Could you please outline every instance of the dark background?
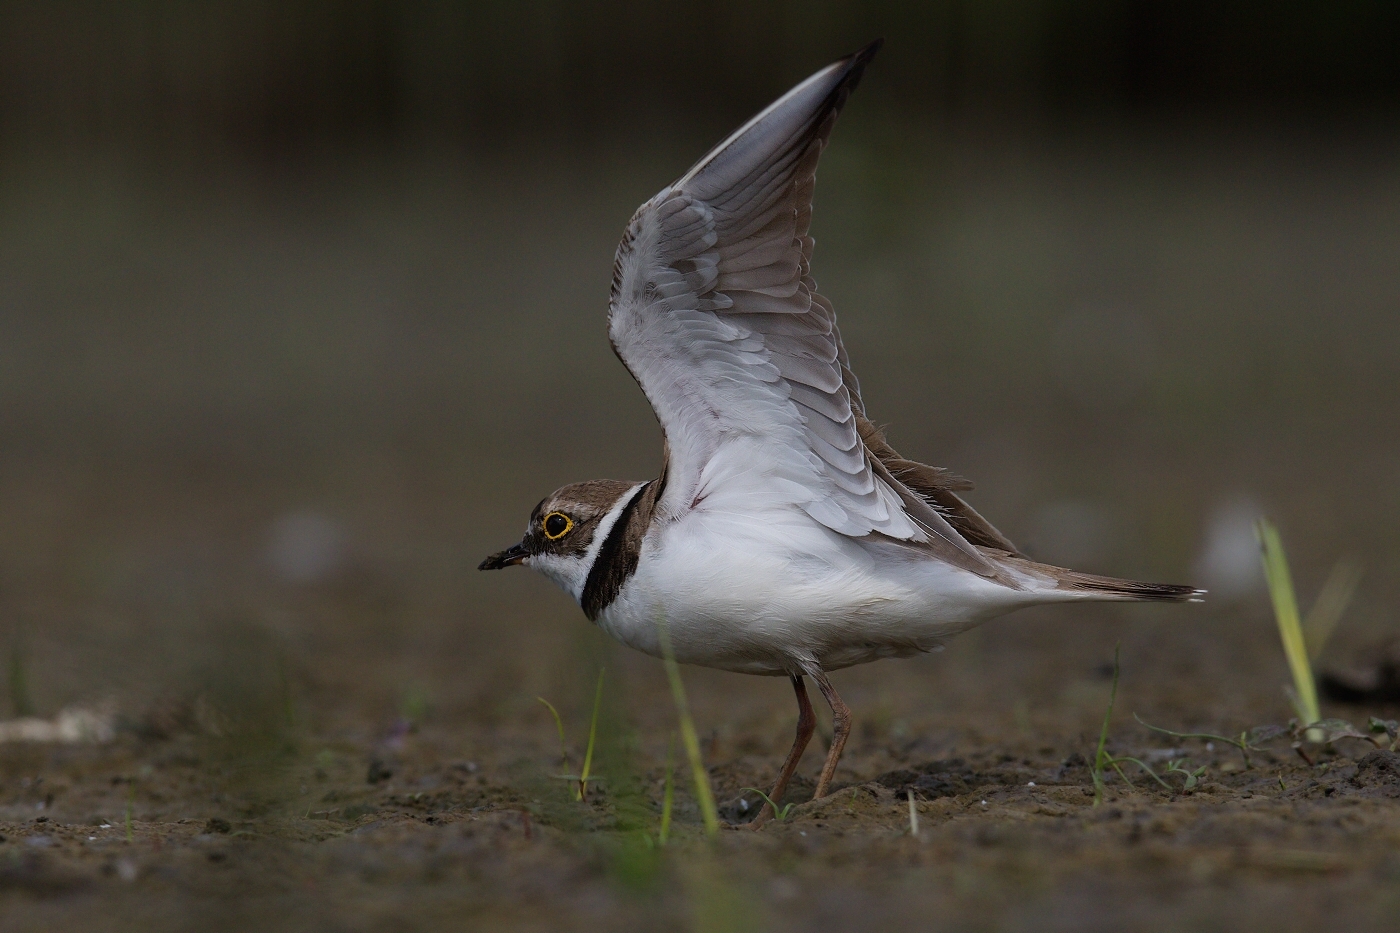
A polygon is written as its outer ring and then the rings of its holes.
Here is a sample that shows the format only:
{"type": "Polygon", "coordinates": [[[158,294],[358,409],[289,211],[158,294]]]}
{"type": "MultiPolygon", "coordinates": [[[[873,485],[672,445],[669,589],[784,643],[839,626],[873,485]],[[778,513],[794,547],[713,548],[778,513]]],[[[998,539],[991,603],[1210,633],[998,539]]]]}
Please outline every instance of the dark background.
{"type": "MultiPolygon", "coordinates": [[[[1208,584],[1215,596],[1201,611],[1091,611],[1082,617],[1083,671],[1101,663],[1118,636],[1145,666],[1175,650],[1187,677],[1236,638],[1269,683],[1284,678],[1252,549],[1251,519],[1266,512],[1281,522],[1306,605],[1336,559],[1352,553],[1369,573],[1336,642],[1343,653],[1393,630],[1400,564],[1395,351],[1400,322],[1400,9],[1391,3],[996,3],[142,3],[50,2],[0,5],[0,623],[12,655],[11,706],[48,713],[69,702],[116,696],[123,710],[227,680],[236,697],[290,675],[313,718],[391,717],[405,696],[422,697],[443,716],[542,726],[534,694],[592,680],[579,651],[601,651],[579,613],[543,581],[524,574],[477,575],[479,557],[515,540],[534,501],[564,481],[654,475],[661,441],[645,402],[608,350],[603,322],[612,248],[631,211],[748,115],[817,67],[881,34],[888,40],[833,137],[817,193],[815,273],[834,301],[871,410],[906,454],[953,468],[981,484],[974,503],[1034,555],[1104,572],[1208,584]]],[[[973,635],[985,664],[1035,664],[1036,645],[1058,638],[1067,617],[1046,611],[973,635]]],[[[942,676],[970,658],[952,652],[900,666],[893,704],[957,703],[942,676]]],[[[723,692],[785,709],[780,689],[697,672],[700,703],[723,692]]],[[[1041,685],[988,683],[991,704],[1058,697],[1058,669],[1041,685]]]]}
{"type": "MultiPolygon", "coordinates": [[[[0,910],[13,928],[368,930],[443,923],[540,929],[898,929],[945,917],[950,929],[1299,928],[1391,928],[1397,900],[1393,784],[1357,792],[1340,757],[1310,769],[1284,743],[1241,773],[1233,750],[1149,733],[1132,719],[1226,734],[1289,718],[1286,668],[1260,573],[1252,522],[1266,514],[1280,525],[1304,609],[1344,556],[1366,574],[1318,666],[1376,668],[1377,644],[1396,635],[1400,600],[1400,5],[1393,3],[898,3],[0,2],[0,718],[79,706],[116,710],[117,738],[104,746],[0,745],[0,910]],[[1028,610],[953,640],[945,652],[836,673],[856,720],[837,784],[955,756],[986,770],[1019,760],[1038,779],[925,803],[923,840],[906,839],[903,801],[879,802],[698,846],[698,813],[679,779],[676,848],[651,860],[651,895],[625,863],[638,836],[602,831],[630,781],[653,833],[675,713],[659,663],[608,643],[565,595],[531,572],[477,573],[480,558],[517,540],[535,501],[570,480],[655,476],[663,440],[644,398],[608,348],[604,318],[614,246],[633,209],[792,83],[879,35],[887,38],[824,152],[816,198],[814,275],[835,305],[868,408],[902,453],[971,477],[973,504],[1033,556],[1091,571],[1210,587],[1205,604],[1028,610]],[[1111,749],[1156,761],[1183,753],[1210,770],[1194,798],[1110,782],[1108,807],[1092,808],[1088,769],[1103,718],[1115,643],[1123,656],[1111,749]],[[577,768],[600,665],[607,669],[594,801],[576,805],[560,781],[556,705],[577,768]],[[706,905],[727,903],[744,917],[705,921],[706,905]]],[[[703,755],[721,800],[771,780],[796,715],[785,682],[685,669],[703,755]]],[[[1324,704],[1324,715],[1396,717],[1395,706],[1324,704]]],[[[810,793],[821,741],[813,742],[795,786],[810,793]]]]}
{"type": "Polygon", "coordinates": [[[433,140],[491,152],[529,140],[586,142],[692,126],[711,132],[765,103],[772,90],[876,35],[891,38],[862,110],[896,119],[961,123],[1004,121],[1024,129],[1065,130],[1088,122],[1143,125],[1169,120],[1336,124],[1355,119],[1387,119],[1400,91],[1400,13],[1389,3],[951,2],[907,3],[610,3],[292,2],[277,3],[8,3],[0,18],[0,120],[9,154],[40,146],[111,146],[155,158],[275,160],[348,148],[410,149],[433,140]]]}

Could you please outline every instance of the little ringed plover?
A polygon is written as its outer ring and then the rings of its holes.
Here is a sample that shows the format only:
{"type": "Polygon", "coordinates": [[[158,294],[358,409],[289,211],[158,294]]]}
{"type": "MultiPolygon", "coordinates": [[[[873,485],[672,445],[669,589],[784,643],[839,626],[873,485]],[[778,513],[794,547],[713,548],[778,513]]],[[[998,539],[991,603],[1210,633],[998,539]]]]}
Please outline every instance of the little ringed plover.
{"type": "MultiPolygon", "coordinates": [[[[813,74],[747,122],[634,213],[615,254],[608,322],[612,347],[646,394],[666,435],[662,475],[648,482],[596,480],[564,486],[534,507],[523,541],[484,560],[482,570],[528,565],[571,593],[588,617],[621,643],[660,658],[663,624],[678,662],[791,679],[799,707],[798,734],[769,796],[779,802],[816,725],[803,678],[813,679],[833,712],[833,738],[814,796],[826,796],[852,723],[827,673],[847,666],[930,651],[947,638],[1007,612],[1034,604],[1105,600],[1191,600],[1203,592],[1188,586],[1143,583],[1088,574],[1031,561],[958,495],[971,485],[948,471],[901,457],[869,419],[828,302],[818,291],[809,269],[814,242],[809,233],[816,166],[841,108],[879,47],[877,42],[813,74]]],[[[754,825],[773,815],[766,803],[754,825]]]]}

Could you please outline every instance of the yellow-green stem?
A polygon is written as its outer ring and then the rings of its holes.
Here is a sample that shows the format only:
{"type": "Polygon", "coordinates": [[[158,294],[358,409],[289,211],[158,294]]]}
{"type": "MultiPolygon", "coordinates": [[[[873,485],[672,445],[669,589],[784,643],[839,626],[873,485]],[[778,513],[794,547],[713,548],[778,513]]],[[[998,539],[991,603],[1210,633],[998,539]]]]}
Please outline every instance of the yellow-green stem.
{"type": "Polygon", "coordinates": [[[581,801],[585,799],[595,744],[597,723],[600,709],[604,675],[604,669],[600,668],[590,724],[589,733],[583,765],[580,774],[576,799],[581,801]]]}
{"type": "Polygon", "coordinates": [[[719,827],[717,809],[701,756],[697,733],[689,713],[684,687],[671,644],[666,623],[663,617],[658,624],[664,665],[678,713],[682,741],[690,764],[697,802],[700,808],[707,834],[716,835],[719,827]]]}
{"type": "MultiPolygon", "coordinates": [[[[1105,714],[1091,772],[1094,787],[1093,806],[1098,807],[1104,799],[1104,788],[1103,771],[1105,766],[1114,764],[1113,760],[1106,750],[1111,718],[1116,699],[1120,666],[1120,643],[1115,645],[1115,656],[1109,702],[1105,714]]],[[[1126,776],[1122,774],[1121,769],[1117,769],[1126,782],[1126,776]]]]}
{"type": "Polygon", "coordinates": [[[564,728],[562,724],[562,719],[556,708],[548,701],[542,697],[537,697],[537,700],[543,704],[551,713],[555,721],[559,738],[561,751],[561,766],[567,766],[567,749],[564,728]]]}
{"type": "Polygon", "coordinates": [[[668,843],[674,798],[674,767],[675,733],[671,733],[668,745],[663,796],[661,821],[658,836],[659,844],[664,845],[668,843]]]}
{"type": "Polygon", "coordinates": [[[1260,519],[1255,527],[1261,547],[1263,564],[1278,627],[1295,686],[1295,707],[1303,726],[1307,726],[1321,719],[1316,689],[1287,560],[1277,529],[1265,519],[1260,519]]]}

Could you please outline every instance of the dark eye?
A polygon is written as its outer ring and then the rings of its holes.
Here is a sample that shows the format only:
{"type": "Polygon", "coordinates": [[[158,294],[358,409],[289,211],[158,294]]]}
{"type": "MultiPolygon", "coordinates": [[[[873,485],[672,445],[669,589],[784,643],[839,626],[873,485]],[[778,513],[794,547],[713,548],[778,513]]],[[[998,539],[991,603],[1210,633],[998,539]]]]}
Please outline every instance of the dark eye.
{"type": "Polygon", "coordinates": [[[543,529],[546,537],[553,541],[562,537],[572,529],[574,523],[568,516],[561,512],[554,511],[548,514],[543,521],[543,529]]]}

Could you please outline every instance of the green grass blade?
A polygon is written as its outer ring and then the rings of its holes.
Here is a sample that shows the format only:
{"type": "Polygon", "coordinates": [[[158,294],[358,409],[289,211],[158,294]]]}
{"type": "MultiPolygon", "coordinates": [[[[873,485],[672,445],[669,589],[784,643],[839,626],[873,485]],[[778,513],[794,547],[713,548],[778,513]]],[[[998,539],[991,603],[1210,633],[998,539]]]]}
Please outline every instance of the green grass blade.
{"type": "Polygon", "coordinates": [[[1121,643],[1115,645],[1115,656],[1110,696],[1095,754],[1092,774],[1094,789],[1093,806],[1101,805],[1104,794],[1104,785],[1103,774],[1105,766],[1112,764],[1112,758],[1106,753],[1106,744],[1109,732],[1111,717],[1116,700],[1120,666],[1120,651],[1121,643]]]}
{"type": "Polygon", "coordinates": [[[1265,519],[1260,519],[1256,525],[1256,531],[1261,548],[1263,565],[1278,627],[1295,686],[1295,707],[1303,725],[1310,725],[1321,718],[1315,685],[1286,556],[1277,529],[1265,519]]]}
{"type": "Polygon", "coordinates": [[[601,702],[604,674],[604,669],[600,668],[590,724],[585,756],[580,776],[576,800],[582,801],[586,795],[587,784],[589,780],[596,736],[597,724],[601,702]]]}
{"type": "Polygon", "coordinates": [[[789,803],[780,809],[777,804],[767,793],[760,789],[752,787],[745,787],[740,789],[742,793],[752,792],[758,795],[773,809],[775,819],[779,822],[783,822],[789,813],[794,808],[794,803],[789,803]]]}
{"type": "Polygon", "coordinates": [[[8,687],[13,715],[17,718],[35,715],[35,707],[32,701],[29,685],[26,646],[17,639],[10,651],[8,669],[8,687]]]}
{"type": "Polygon", "coordinates": [[[567,766],[567,747],[562,719],[556,708],[548,701],[542,697],[537,697],[537,700],[543,704],[551,713],[555,721],[559,738],[561,751],[561,766],[567,766]]]}
{"type": "MultiPolygon", "coordinates": [[[[1172,790],[1172,787],[1150,767],[1138,758],[1129,756],[1112,758],[1112,763],[1117,771],[1120,764],[1124,762],[1135,764],[1145,773],[1167,790],[1172,790]]],[[[1119,770],[1120,776],[1127,780],[1126,776],[1119,770]]]]}
{"type": "Polygon", "coordinates": [[[1335,565],[1311,609],[1303,619],[1302,628],[1309,658],[1314,661],[1318,658],[1353,597],[1362,576],[1361,568],[1355,563],[1344,558],[1335,565]]]}
{"type": "Polygon", "coordinates": [[[682,739],[690,764],[697,802],[700,808],[707,834],[716,835],[719,827],[717,809],[701,755],[697,733],[689,713],[683,683],[670,641],[668,629],[664,617],[658,623],[659,635],[664,665],[678,714],[682,739]]]}
{"type": "Polygon", "coordinates": [[[1251,768],[1249,736],[1249,732],[1244,732],[1237,738],[1233,738],[1210,733],[1190,733],[1178,732],[1155,726],[1146,722],[1134,712],[1134,719],[1149,730],[1180,738],[1193,738],[1219,742],[1230,745],[1240,750],[1246,769],[1251,768]]]}
{"type": "Polygon", "coordinates": [[[674,799],[674,771],[675,733],[672,733],[668,744],[661,821],[658,836],[659,844],[664,845],[668,843],[674,799]]]}

